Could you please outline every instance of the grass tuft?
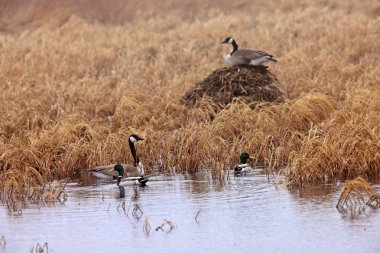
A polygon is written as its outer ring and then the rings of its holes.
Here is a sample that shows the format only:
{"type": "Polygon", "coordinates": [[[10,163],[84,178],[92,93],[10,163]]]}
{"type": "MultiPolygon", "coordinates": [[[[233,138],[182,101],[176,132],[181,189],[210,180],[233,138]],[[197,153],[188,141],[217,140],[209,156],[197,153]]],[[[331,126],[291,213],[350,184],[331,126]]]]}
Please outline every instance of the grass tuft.
{"type": "Polygon", "coordinates": [[[352,180],[348,180],[344,185],[338,202],[336,206],[339,212],[343,213],[349,211],[353,214],[359,214],[364,211],[365,205],[366,203],[366,199],[372,200],[370,198],[374,192],[374,189],[367,181],[360,177],[359,177],[352,180]]]}

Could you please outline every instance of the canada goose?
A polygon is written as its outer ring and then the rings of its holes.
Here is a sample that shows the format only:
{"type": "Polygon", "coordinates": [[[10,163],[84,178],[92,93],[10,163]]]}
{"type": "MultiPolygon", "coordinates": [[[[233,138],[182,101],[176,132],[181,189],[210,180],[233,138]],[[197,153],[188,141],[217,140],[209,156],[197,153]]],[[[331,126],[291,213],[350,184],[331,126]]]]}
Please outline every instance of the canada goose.
{"type": "Polygon", "coordinates": [[[253,157],[249,155],[250,154],[244,152],[240,154],[240,162],[242,162],[234,167],[234,172],[237,173],[241,173],[252,172],[253,170],[253,168],[251,168],[247,161],[249,159],[253,159],[253,157]]]}
{"type": "Polygon", "coordinates": [[[127,178],[130,177],[135,177],[144,178],[144,171],[143,166],[138,157],[134,143],[145,139],[133,133],[128,139],[129,145],[132,155],[134,159],[134,166],[126,164],[112,164],[101,166],[94,168],[88,169],[94,176],[98,178],[113,179],[118,179],[123,176],[127,178]],[[122,170],[119,169],[121,165],[122,170]]]}
{"type": "Polygon", "coordinates": [[[277,62],[277,60],[273,58],[273,56],[263,51],[252,49],[238,49],[238,45],[234,39],[233,37],[228,37],[221,43],[223,44],[228,43],[226,44],[230,44],[233,46],[233,50],[228,54],[224,56],[224,58],[229,65],[236,66],[242,65],[259,66],[263,64],[265,62],[270,61],[277,62]]]}

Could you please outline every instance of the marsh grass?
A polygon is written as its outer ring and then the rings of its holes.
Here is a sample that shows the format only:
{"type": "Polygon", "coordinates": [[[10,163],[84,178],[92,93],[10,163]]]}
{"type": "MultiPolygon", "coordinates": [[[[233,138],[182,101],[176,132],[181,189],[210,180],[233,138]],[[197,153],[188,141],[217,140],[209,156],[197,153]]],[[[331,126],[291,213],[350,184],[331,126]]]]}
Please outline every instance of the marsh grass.
{"type": "Polygon", "coordinates": [[[142,210],[139,204],[137,203],[135,203],[132,211],[132,217],[134,217],[136,219],[140,219],[143,215],[144,212],[142,210]]]}
{"type": "Polygon", "coordinates": [[[137,148],[147,174],[172,172],[187,173],[210,170],[215,181],[224,181],[229,169],[238,162],[239,153],[246,151],[255,155],[254,165],[265,166],[272,175],[282,169],[288,185],[301,186],[306,183],[361,177],[370,180],[380,175],[380,89],[378,41],[380,41],[380,5],[375,1],[335,1],[316,3],[312,1],[258,1],[256,5],[244,0],[232,1],[144,1],[52,1],[43,0],[21,1],[1,0],[0,5],[0,86],[2,90],[0,105],[0,186],[3,200],[9,198],[22,199],[28,188],[38,188],[56,179],[86,177],[88,167],[117,162],[131,162],[127,139],[130,133],[138,133],[147,139],[137,148]],[[276,64],[270,64],[269,69],[281,83],[288,98],[281,104],[266,102],[259,103],[253,108],[242,99],[235,99],[220,111],[210,97],[199,100],[196,108],[189,108],[179,102],[185,93],[215,70],[225,66],[222,55],[228,49],[220,45],[223,38],[229,35],[235,36],[243,46],[256,47],[272,54],[280,61],[276,64]]]}
{"type": "Polygon", "coordinates": [[[365,212],[365,206],[370,204],[374,198],[372,197],[374,193],[374,189],[367,181],[360,177],[359,177],[352,180],[348,180],[344,185],[342,189],[340,197],[336,206],[339,212],[344,213],[349,212],[353,215],[357,215],[365,212]]]}
{"type": "Polygon", "coordinates": [[[9,188],[3,188],[2,192],[0,192],[0,199],[7,207],[11,211],[21,215],[24,208],[31,205],[38,206],[53,206],[57,203],[63,203],[67,201],[68,197],[65,191],[65,189],[67,182],[63,184],[56,181],[51,182],[53,183],[45,184],[42,186],[30,186],[25,188],[17,189],[12,186],[9,188]]]}
{"type": "Polygon", "coordinates": [[[194,219],[195,219],[196,222],[199,223],[198,218],[199,215],[201,211],[201,209],[199,209],[194,219]]]}
{"type": "Polygon", "coordinates": [[[139,193],[136,188],[133,188],[133,191],[130,197],[130,201],[126,212],[125,209],[125,200],[124,203],[124,213],[126,213],[126,216],[129,217],[129,212],[133,201],[133,208],[131,213],[132,217],[136,219],[140,219],[143,215],[143,212],[140,205],[138,201],[139,199],[139,193]]]}
{"type": "Polygon", "coordinates": [[[46,242],[41,246],[38,242],[36,245],[31,248],[30,253],[48,253],[49,251],[48,243],[46,242]]]}
{"type": "Polygon", "coordinates": [[[145,216],[143,227],[143,230],[144,234],[148,236],[149,235],[151,230],[151,226],[149,222],[149,216],[145,216]]]}
{"type": "Polygon", "coordinates": [[[6,241],[4,235],[1,235],[0,240],[0,246],[4,249],[6,245],[6,241]]]}
{"type": "Polygon", "coordinates": [[[127,214],[125,204],[125,200],[120,204],[118,205],[117,210],[119,212],[120,207],[123,211],[126,216],[127,214]]]}
{"type": "Polygon", "coordinates": [[[155,231],[160,231],[158,230],[165,231],[165,227],[169,227],[169,230],[168,228],[167,232],[171,232],[175,227],[175,226],[174,222],[170,221],[166,219],[160,224],[160,225],[156,227],[155,231]],[[168,226],[165,226],[166,225],[168,226]]]}
{"type": "Polygon", "coordinates": [[[366,204],[367,205],[373,208],[379,208],[380,206],[380,194],[372,194],[366,204]]]}

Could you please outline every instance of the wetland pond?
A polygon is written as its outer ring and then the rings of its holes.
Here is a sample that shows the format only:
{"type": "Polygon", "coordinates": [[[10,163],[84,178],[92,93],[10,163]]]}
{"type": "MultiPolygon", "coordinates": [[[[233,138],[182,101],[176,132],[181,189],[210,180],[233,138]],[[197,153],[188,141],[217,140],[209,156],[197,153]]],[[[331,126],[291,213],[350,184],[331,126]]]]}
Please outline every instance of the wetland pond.
{"type": "MultiPolygon", "coordinates": [[[[336,208],[342,184],[312,186],[308,186],[302,191],[290,191],[282,187],[276,188],[273,182],[269,182],[265,175],[259,172],[252,175],[243,177],[232,177],[223,185],[214,185],[208,178],[191,176],[158,177],[156,181],[150,181],[147,187],[125,187],[125,199],[117,198],[118,188],[113,184],[98,180],[87,184],[79,183],[69,183],[65,189],[69,199],[64,203],[58,203],[53,206],[29,206],[22,210],[21,214],[11,213],[4,205],[0,204],[0,238],[2,234],[6,241],[5,247],[0,247],[0,252],[11,253],[30,252],[38,243],[42,245],[47,241],[50,252],[92,252],[219,252],[309,252],[380,252],[380,209],[368,210],[367,214],[356,217],[340,214],[336,208]],[[169,224],[164,225],[162,230],[155,230],[166,220],[174,223],[175,227],[170,230],[169,224]],[[131,201],[131,196],[136,194],[138,199],[131,201]],[[148,223],[151,228],[149,233],[143,229],[148,229],[148,223]]],[[[380,184],[376,183],[375,188],[379,192],[380,184]]]]}

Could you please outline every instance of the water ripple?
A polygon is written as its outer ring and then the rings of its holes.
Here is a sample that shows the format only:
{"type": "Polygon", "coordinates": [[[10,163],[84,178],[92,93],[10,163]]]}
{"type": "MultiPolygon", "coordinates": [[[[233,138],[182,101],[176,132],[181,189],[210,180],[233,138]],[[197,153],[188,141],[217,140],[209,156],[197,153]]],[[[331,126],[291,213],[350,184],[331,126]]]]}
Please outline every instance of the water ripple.
{"type": "Polygon", "coordinates": [[[4,235],[7,241],[6,248],[2,252],[26,252],[37,243],[48,242],[51,249],[55,252],[101,252],[124,251],[133,245],[133,250],[139,252],[150,252],[154,251],[177,252],[179,248],[184,252],[229,252],[233,251],[246,252],[272,252],[276,251],[297,252],[358,252],[378,252],[379,246],[376,240],[368,240],[368,238],[377,238],[380,233],[380,216],[378,211],[374,211],[367,217],[352,219],[341,216],[334,207],[340,194],[334,185],[314,186],[307,187],[302,191],[289,191],[283,188],[276,189],[273,183],[269,183],[265,175],[259,173],[244,177],[232,177],[224,185],[214,185],[204,178],[158,177],[145,188],[133,187],[126,187],[126,199],[118,199],[118,188],[113,184],[97,180],[93,185],[83,186],[72,184],[68,185],[66,190],[69,197],[67,202],[50,207],[32,207],[24,210],[21,216],[10,214],[4,206],[0,206],[0,234],[4,235]],[[166,219],[175,222],[176,226],[172,232],[157,232],[153,230],[166,219]],[[149,237],[142,232],[143,221],[147,215],[152,228],[149,237]],[[139,205],[143,213],[141,220],[132,217],[132,212],[135,204],[139,205]],[[138,200],[130,200],[133,194],[138,194],[138,200]]]}

